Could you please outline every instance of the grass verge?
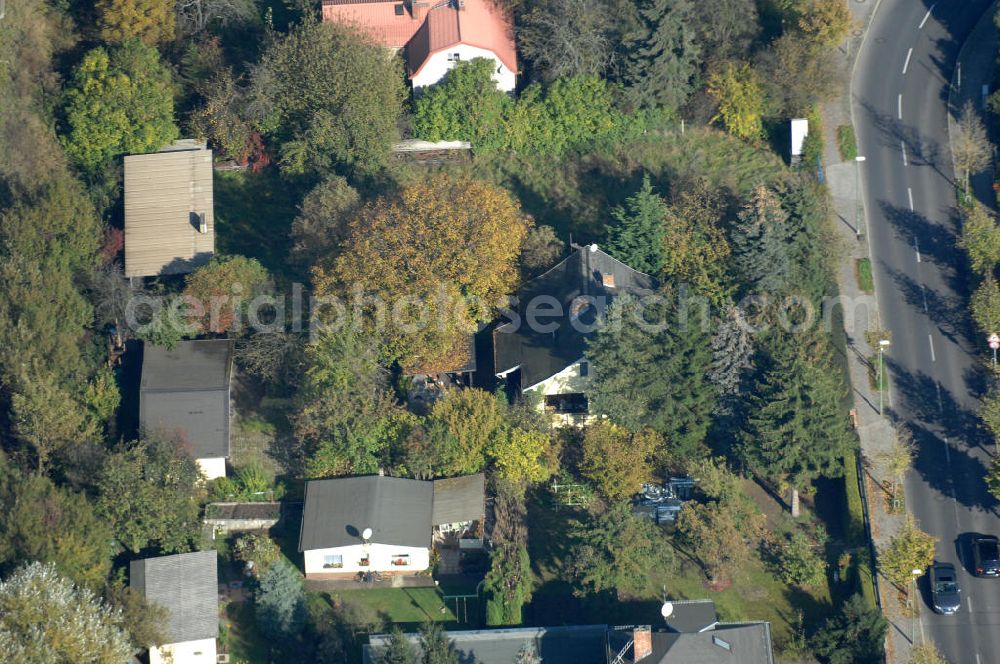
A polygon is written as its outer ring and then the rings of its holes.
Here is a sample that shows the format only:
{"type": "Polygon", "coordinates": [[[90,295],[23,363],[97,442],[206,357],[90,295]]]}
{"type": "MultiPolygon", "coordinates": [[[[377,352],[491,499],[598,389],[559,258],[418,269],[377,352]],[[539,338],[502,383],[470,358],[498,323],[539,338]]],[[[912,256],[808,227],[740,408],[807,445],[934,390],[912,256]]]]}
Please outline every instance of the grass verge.
{"type": "Polygon", "coordinates": [[[842,159],[845,161],[852,161],[858,156],[858,152],[855,133],[852,125],[840,125],[837,130],[838,149],[842,159]]]}
{"type": "Polygon", "coordinates": [[[455,622],[456,617],[451,609],[446,606],[442,596],[436,588],[430,587],[419,588],[376,588],[356,590],[344,590],[332,591],[328,593],[331,600],[365,607],[370,612],[383,617],[388,622],[396,623],[421,624],[429,621],[442,622],[455,622]]]}
{"type": "Polygon", "coordinates": [[[869,258],[861,258],[856,261],[856,274],[859,286],[861,290],[867,293],[874,293],[874,285],[872,271],[872,265],[869,258]]]}

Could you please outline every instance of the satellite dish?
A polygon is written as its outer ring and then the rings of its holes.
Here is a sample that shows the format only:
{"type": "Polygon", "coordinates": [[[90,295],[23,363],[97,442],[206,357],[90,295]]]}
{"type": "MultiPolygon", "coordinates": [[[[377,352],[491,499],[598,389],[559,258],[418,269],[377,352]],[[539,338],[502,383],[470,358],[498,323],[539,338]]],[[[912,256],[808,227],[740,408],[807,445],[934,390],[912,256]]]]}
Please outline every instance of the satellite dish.
{"type": "Polygon", "coordinates": [[[365,528],[362,533],[362,539],[367,541],[368,540],[372,537],[373,533],[372,529],[370,528],[365,528]]]}
{"type": "Polygon", "coordinates": [[[661,615],[663,618],[667,618],[671,616],[673,612],[674,608],[672,603],[666,600],[661,607],[661,615]]]}

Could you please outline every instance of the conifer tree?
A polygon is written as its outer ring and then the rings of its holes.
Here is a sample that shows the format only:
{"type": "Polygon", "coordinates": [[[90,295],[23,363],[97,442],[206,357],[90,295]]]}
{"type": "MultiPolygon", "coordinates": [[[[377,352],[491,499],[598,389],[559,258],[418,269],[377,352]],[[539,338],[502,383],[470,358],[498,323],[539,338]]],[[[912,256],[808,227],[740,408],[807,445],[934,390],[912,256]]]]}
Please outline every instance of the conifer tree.
{"type": "Polygon", "coordinates": [[[839,376],[822,360],[821,345],[802,339],[783,341],[779,340],[772,352],[770,363],[754,390],[755,397],[743,448],[745,458],[755,471],[791,490],[791,508],[793,516],[798,516],[798,493],[817,477],[839,475],[841,459],[850,446],[846,417],[840,410],[840,401],[844,388],[839,376]]]}
{"type": "Polygon", "coordinates": [[[789,252],[787,216],[777,195],[761,184],[752,191],[745,205],[738,215],[731,239],[736,271],[745,286],[744,291],[771,294],[783,292],[788,284],[792,269],[789,252]]]}
{"type": "Polygon", "coordinates": [[[665,258],[665,249],[663,241],[664,220],[668,211],[667,203],[653,188],[647,173],[639,190],[627,199],[625,204],[612,211],[611,215],[615,223],[609,233],[608,250],[611,255],[638,271],[650,274],[657,274],[663,269],[665,258]]]}
{"type": "Polygon", "coordinates": [[[638,107],[661,107],[676,109],[683,105],[693,88],[693,80],[698,73],[701,51],[697,39],[694,17],[694,5],[688,0],[645,0],[639,10],[642,26],[629,48],[631,54],[626,67],[629,96],[638,107]]]}

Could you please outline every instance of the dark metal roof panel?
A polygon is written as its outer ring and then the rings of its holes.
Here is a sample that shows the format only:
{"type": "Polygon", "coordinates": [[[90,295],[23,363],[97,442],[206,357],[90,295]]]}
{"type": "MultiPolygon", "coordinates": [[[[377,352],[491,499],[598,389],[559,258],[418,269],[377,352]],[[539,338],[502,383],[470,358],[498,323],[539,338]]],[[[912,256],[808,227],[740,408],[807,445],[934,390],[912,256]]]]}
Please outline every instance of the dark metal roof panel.
{"type": "Polygon", "coordinates": [[[433,499],[432,524],[436,525],[456,523],[483,519],[485,511],[485,483],[484,474],[478,474],[438,480],[433,481],[433,499]]]}

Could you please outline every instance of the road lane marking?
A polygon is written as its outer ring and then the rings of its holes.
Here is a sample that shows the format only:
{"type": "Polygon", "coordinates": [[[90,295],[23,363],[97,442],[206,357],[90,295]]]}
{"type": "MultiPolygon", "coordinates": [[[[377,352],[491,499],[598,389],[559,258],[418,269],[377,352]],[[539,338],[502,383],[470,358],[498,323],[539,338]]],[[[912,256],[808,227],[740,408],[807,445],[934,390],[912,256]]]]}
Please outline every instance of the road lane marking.
{"type": "Polygon", "coordinates": [[[897,98],[897,107],[898,119],[902,119],[902,94],[900,93],[897,98]]]}
{"type": "Polygon", "coordinates": [[[931,334],[928,334],[929,343],[930,347],[931,358],[932,362],[935,362],[936,360],[934,348],[933,339],[931,334]]]}
{"type": "Polygon", "coordinates": [[[923,28],[926,23],[931,15],[932,10],[936,5],[936,3],[930,7],[920,23],[918,27],[918,30],[923,28]]]}
{"type": "Polygon", "coordinates": [[[904,167],[908,165],[907,158],[907,156],[905,146],[905,142],[901,141],[901,147],[903,163],[904,167]]]}
{"type": "Polygon", "coordinates": [[[912,46],[908,51],[904,64],[902,71],[902,73],[904,76],[907,72],[908,67],[912,54],[913,48],[912,50],[912,46]]]}
{"type": "MultiPolygon", "coordinates": [[[[921,263],[921,257],[918,244],[918,240],[915,236],[913,241],[916,257],[917,263],[921,263]]],[[[923,284],[922,287],[923,292],[923,284]]]]}
{"type": "MultiPolygon", "coordinates": [[[[922,295],[924,312],[929,314],[928,304],[925,286],[921,283],[921,291],[922,295]]],[[[919,259],[919,253],[918,255],[918,261],[919,259]]]]}
{"type": "MultiPolygon", "coordinates": [[[[908,195],[909,205],[910,211],[913,212],[914,210],[914,206],[912,193],[912,189],[908,187],[907,192],[908,190],[908,195]]],[[[905,154],[905,144],[904,146],[904,156],[905,154]]]]}
{"type": "Polygon", "coordinates": [[[935,383],[936,388],[938,405],[939,405],[939,410],[943,415],[943,403],[941,393],[940,382],[935,383]]]}
{"type": "Polygon", "coordinates": [[[944,444],[945,449],[946,459],[947,464],[950,466],[951,462],[950,451],[950,446],[947,442],[947,440],[945,440],[945,446],[944,444]]]}
{"type": "Polygon", "coordinates": [[[977,664],[981,664],[981,660],[980,655],[977,651],[976,656],[976,660],[977,664]]]}

